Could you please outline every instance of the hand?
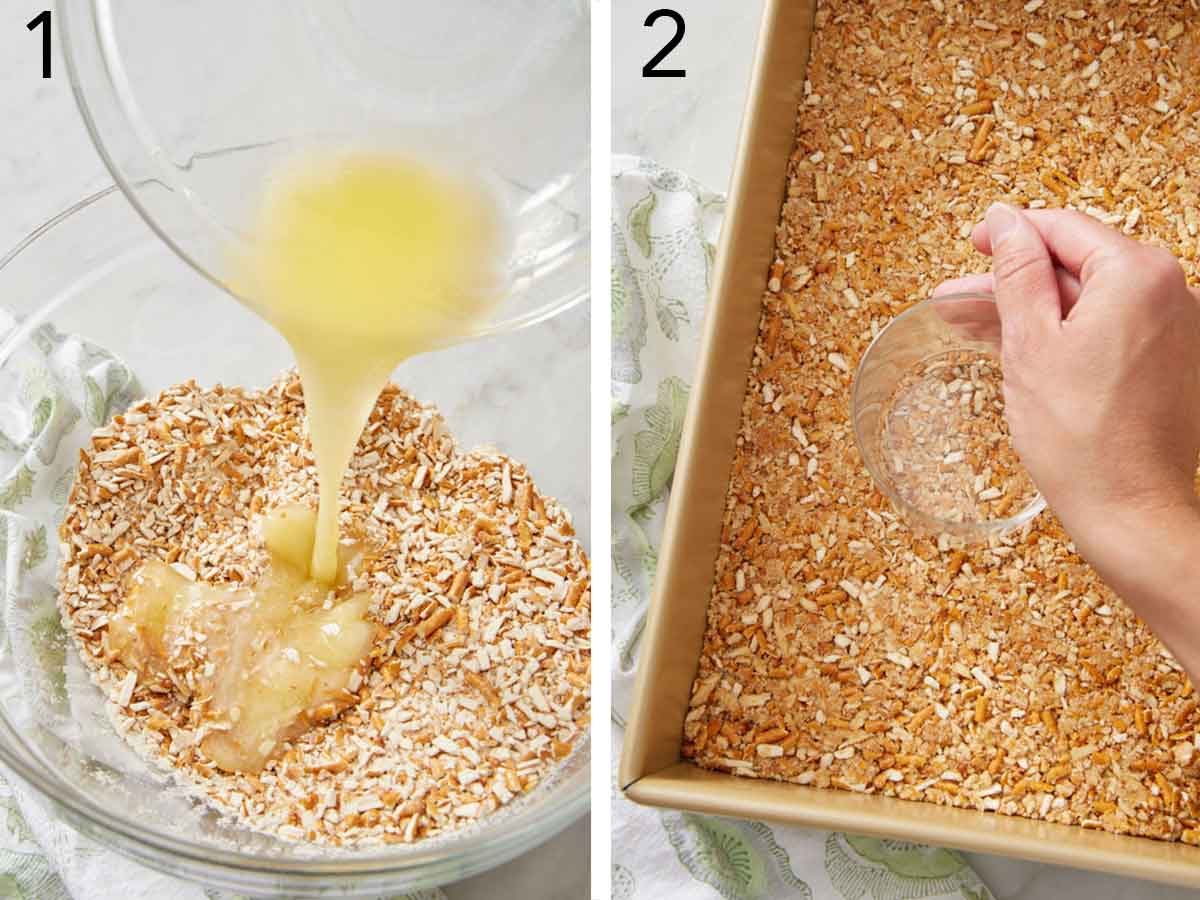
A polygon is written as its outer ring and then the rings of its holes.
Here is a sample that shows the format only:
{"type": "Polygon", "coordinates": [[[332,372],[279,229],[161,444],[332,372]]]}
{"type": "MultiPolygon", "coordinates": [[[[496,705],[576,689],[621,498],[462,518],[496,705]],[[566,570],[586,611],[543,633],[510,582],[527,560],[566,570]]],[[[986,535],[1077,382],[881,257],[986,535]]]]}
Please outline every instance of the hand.
{"type": "MultiPolygon", "coordinates": [[[[1181,267],[1168,251],[1139,243],[1083,214],[1059,210],[1019,211],[997,203],[971,234],[976,247],[993,258],[993,273],[947,282],[938,292],[992,289],[1000,312],[1006,414],[1015,448],[1033,479],[1083,555],[1152,627],[1167,626],[1157,581],[1197,549],[1179,550],[1200,533],[1200,506],[1193,486],[1200,454],[1200,302],[1188,287],[1181,267]]],[[[1195,662],[1200,665],[1200,637],[1196,638],[1195,662]]]]}

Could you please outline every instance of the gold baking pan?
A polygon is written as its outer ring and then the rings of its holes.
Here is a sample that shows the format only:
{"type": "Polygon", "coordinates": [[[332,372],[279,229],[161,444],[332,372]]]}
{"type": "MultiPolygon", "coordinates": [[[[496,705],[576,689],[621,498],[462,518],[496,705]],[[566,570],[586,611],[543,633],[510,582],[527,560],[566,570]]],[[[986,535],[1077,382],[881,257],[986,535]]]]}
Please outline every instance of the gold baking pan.
{"type": "Polygon", "coordinates": [[[642,804],[903,839],[1200,887],[1200,848],[990,813],[735,776],[704,770],[680,758],[684,720],[700,654],[720,540],[725,500],[743,401],[786,185],[787,162],[793,147],[797,109],[801,99],[815,12],[814,0],[767,0],[755,61],[688,418],[683,435],[649,618],[642,642],[637,685],[619,772],[620,786],[629,799],[642,804]]]}

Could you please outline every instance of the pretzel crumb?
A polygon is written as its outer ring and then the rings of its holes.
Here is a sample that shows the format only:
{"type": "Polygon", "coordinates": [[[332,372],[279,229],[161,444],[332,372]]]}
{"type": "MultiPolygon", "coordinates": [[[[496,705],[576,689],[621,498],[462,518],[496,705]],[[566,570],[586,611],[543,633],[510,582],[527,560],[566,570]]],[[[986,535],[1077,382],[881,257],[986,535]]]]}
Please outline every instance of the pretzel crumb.
{"type": "Polygon", "coordinates": [[[383,389],[342,485],[340,527],[363,551],[346,588],[371,595],[368,617],[377,628],[365,670],[352,673],[345,700],[313,710],[308,732],[274,749],[264,770],[254,776],[223,772],[202,752],[203,735],[224,726],[207,713],[206,701],[179,687],[195,676],[188,667],[154,676],[126,668],[109,649],[108,620],[123,603],[131,572],[147,560],[159,558],[190,579],[213,584],[254,582],[268,562],[258,526],[262,513],[287,504],[317,505],[316,472],[304,425],[303,394],[297,377],[290,373],[264,391],[182,384],[167,389],[96,432],[80,463],[61,530],[60,609],[90,674],[107,696],[114,725],[143,757],[172,772],[181,785],[244,826],[294,841],[338,846],[408,843],[458,830],[532,790],[577,747],[590,719],[590,566],[564,509],[535,489],[524,466],[491,450],[460,450],[439,415],[391,384],[383,389]]]}

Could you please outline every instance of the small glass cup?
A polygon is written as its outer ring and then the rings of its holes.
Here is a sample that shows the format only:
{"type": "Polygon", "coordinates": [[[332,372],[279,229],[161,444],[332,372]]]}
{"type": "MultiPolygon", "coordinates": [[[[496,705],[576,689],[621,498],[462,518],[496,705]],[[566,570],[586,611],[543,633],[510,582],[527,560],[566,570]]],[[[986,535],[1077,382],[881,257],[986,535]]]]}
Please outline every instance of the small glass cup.
{"type": "Polygon", "coordinates": [[[993,296],[982,292],[939,295],[916,305],[892,320],[874,339],[860,363],[853,386],[852,413],[856,442],[865,465],[882,491],[906,520],[920,529],[982,543],[1031,521],[1046,505],[1011,448],[1003,418],[1000,371],[1001,324],[993,296]]]}

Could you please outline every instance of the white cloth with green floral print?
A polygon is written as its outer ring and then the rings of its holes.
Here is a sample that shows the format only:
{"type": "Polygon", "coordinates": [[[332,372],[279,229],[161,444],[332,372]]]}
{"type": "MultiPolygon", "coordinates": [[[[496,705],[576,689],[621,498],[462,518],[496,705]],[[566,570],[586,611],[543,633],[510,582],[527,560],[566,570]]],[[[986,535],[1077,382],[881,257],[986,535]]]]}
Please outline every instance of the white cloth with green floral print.
{"type": "MultiPolygon", "coordinates": [[[[619,156],[614,159],[612,230],[612,518],[614,761],[630,700],[637,655],[689,392],[724,201],[686,176],[645,160],[619,156]]],[[[612,810],[613,900],[725,898],[729,900],[775,900],[781,898],[896,900],[911,898],[991,899],[992,895],[958,852],[905,843],[645,808],[629,803],[615,791],[612,810]]]]}
{"type": "MultiPolygon", "coordinates": [[[[17,677],[0,679],[0,699],[10,720],[32,712],[38,726],[85,744],[93,755],[116,759],[126,748],[103,717],[91,725],[71,715],[74,701],[93,688],[76,654],[70,650],[55,601],[56,534],[50,533],[61,520],[77,464],[76,449],[85,445],[92,430],[128,405],[137,393],[136,380],[127,365],[102,348],[43,323],[0,364],[0,594],[0,654],[11,654],[17,677]]],[[[0,900],[236,900],[234,895],[183,882],[144,867],[90,840],[62,821],[49,804],[0,765],[0,900]]],[[[0,346],[19,324],[0,309],[0,346]]],[[[446,900],[446,893],[437,889],[409,895],[410,900],[446,900]]]]}

